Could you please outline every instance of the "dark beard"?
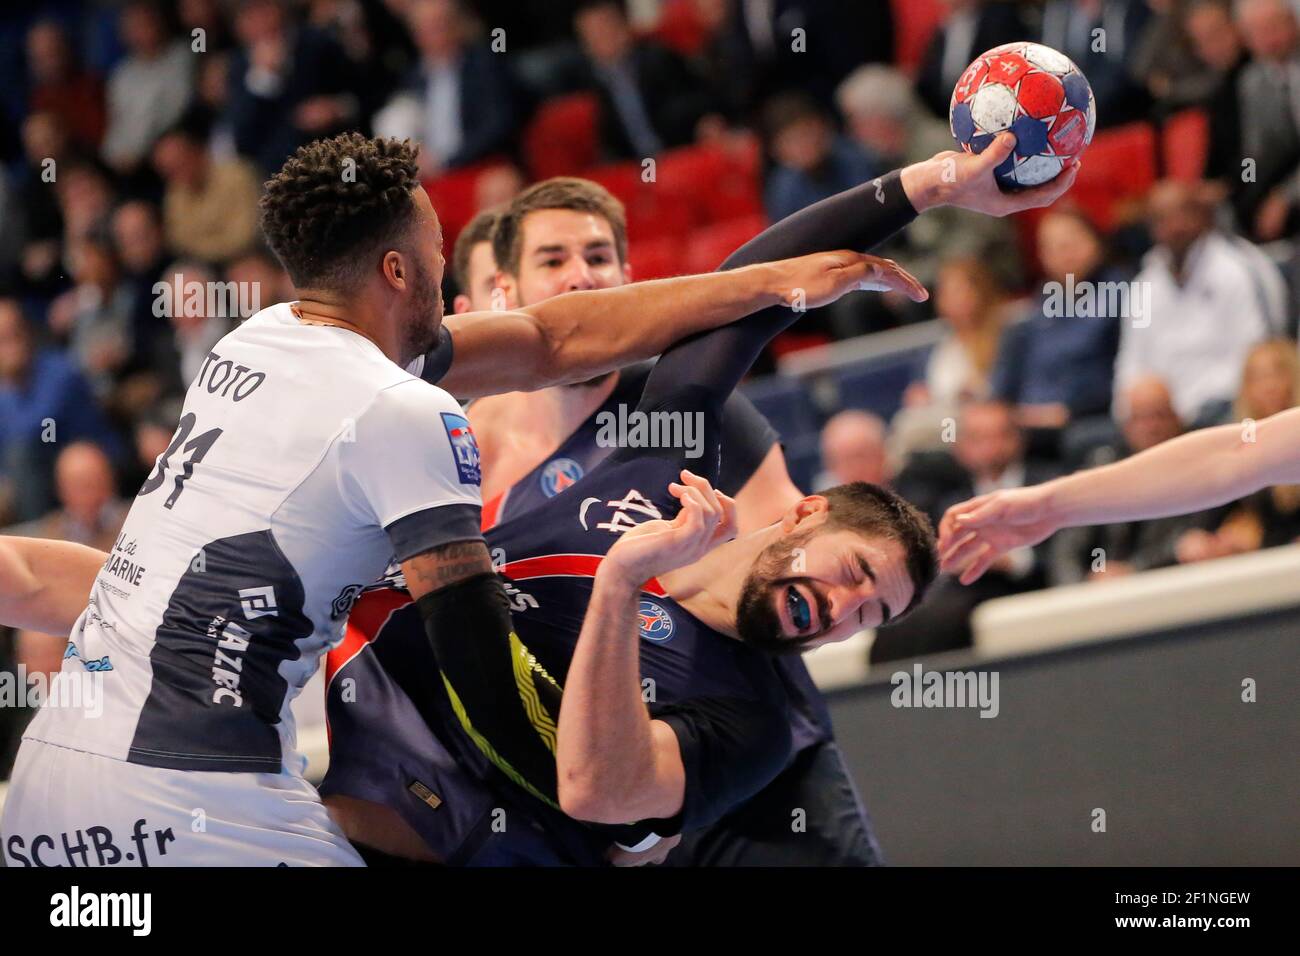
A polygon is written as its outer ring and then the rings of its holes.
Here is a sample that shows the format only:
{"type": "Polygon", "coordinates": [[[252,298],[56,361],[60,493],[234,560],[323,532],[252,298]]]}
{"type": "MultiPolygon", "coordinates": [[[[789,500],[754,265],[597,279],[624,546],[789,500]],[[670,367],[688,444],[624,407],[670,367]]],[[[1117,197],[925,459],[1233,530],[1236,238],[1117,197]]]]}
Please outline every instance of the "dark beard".
{"type": "Polygon", "coordinates": [[[435,286],[427,272],[422,269],[417,272],[413,288],[410,319],[403,329],[400,364],[404,367],[433,348],[437,341],[443,313],[441,289],[435,286]]]}
{"type": "Polygon", "coordinates": [[[736,631],[742,642],[762,652],[772,654],[800,653],[804,642],[783,636],[781,620],[772,597],[774,582],[792,577],[792,559],[795,549],[806,544],[812,531],[781,538],[767,547],[754,562],[742,588],[736,611],[736,631]]]}

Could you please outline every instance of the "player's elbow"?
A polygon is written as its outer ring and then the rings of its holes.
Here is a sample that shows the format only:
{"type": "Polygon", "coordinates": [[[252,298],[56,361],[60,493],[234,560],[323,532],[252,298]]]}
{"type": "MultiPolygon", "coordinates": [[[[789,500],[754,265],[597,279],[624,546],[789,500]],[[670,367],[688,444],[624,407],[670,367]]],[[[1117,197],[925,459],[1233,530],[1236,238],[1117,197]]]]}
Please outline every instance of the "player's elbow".
{"type": "Polygon", "coordinates": [[[617,809],[607,792],[602,789],[591,775],[577,772],[561,773],[557,782],[558,800],[561,810],[569,817],[586,822],[599,823],[615,823],[620,821],[607,819],[617,809]]]}
{"type": "Polygon", "coordinates": [[[536,347],[534,357],[539,376],[547,380],[547,386],[572,384],[590,379],[624,363],[621,358],[628,347],[614,340],[619,334],[616,322],[613,329],[584,330],[570,313],[571,303],[562,301],[584,293],[579,292],[567,294],[524,310],[534,324],[536,347]]]}
{"type": "Polygon", "coordinates": [[[634,822],[643,816],[634,805],[635,801],[623,793],[621,788],[611,785],[595,774],[579,771],[559,774],[557,785],[560,808],[568,816],[585,822],[603,824],[623,824],[634,822]]]}

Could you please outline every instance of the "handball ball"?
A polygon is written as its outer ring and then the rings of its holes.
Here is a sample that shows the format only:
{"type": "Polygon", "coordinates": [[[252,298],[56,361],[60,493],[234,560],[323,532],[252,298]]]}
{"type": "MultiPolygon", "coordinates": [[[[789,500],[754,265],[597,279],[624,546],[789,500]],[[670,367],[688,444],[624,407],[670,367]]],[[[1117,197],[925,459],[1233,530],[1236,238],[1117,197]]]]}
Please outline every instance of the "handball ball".
{"type": "Polygon", "coordinates": [[[1058,175],[1066,161],[1082,153],[1091,140],[1095,125],[1095,108],[1092,90],[1085,76],[1067,56],[1049,47],[1031,42],[1016,42],[995,47],[976,58],[959,77],[950,102],[950,129],[962,151],[980,154],[1000,131],[1009,130],[1016,136],[1015,152],[994,171],[1002,189],[1015,189],[1047,183],[1058,175]]]}

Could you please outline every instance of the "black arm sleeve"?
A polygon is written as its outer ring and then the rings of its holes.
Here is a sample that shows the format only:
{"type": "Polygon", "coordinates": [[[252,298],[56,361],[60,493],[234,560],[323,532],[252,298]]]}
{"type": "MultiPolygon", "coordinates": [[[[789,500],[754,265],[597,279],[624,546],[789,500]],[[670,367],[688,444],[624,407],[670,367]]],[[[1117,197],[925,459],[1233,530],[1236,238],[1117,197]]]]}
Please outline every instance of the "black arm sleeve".
{"type": "MultiPolygon", "coordinates": [[[[777,223],[735,251],[721,266],[723,270],[823,251],[848,248],[864,250],[878,244],[911,222],[918,215],[903,190],[898,170],[805,208],[777,223]]],[[[673,394],[692,388],[720,403],[736,387],[769,341],[800,317],[800,313],[783,306],[773,306],[722,327],[688,337],[667,350],[653,369],[643,394],[641,405],[643,410],[670,407],[673,394]]]]}
{"type": "Polygon", "coordinates": [[[420,378],[431,384],[437,385],[446,374],[450,367],[454,358],[454,350],[453,341],[449,330],[444,323],[439,328],[435,345],[423,355],[423,361],[418,374],[420,378]]]}
{"type": "Polygon", "coordinates": [[[768,421],[742,392],[736,390],[726,401],[723,407],[720,472],[717,486],[723,493],[734,496],[740,491],[762,464],[772,447],[778,443],[779,435],[768,421]]]}
{"type": "Polygon", "coordinates": [[[497,574],[486,572],[428,594],[416,601],[450,700],[461,727],[490,762],[517,784],[558,810],[555,752],[561,688],[520,642],[513,628],[506,592],[497,574]]]}

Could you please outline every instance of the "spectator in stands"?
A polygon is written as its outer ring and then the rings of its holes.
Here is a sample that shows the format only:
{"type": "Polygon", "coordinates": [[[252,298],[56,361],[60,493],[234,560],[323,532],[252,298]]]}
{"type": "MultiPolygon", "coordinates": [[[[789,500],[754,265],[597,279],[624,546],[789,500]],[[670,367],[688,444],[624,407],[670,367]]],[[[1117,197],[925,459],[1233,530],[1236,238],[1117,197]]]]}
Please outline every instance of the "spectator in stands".
{"type": "Polygon", "coordinates": [[[418,140],[422,145],[420,156],[422,174],[429,178],[511,150],[519,117],[506,58],[491,51],[487,45],[469,40],[467,17],[458,0],[413,0],[406,15],[420,59],[405,79],[404,88],[375,116],[376,133],[418,140]]]}
{"type": "MultiPolygon", "coordinates": [[[[872,663],[924,655],[971,646],[970,614],[984,600],[1040,588],[1046,583],[1046,545],[1009,551],[974,585],[963,586],[950,576],[938,579],[924,603],[902,621],[879,630],[869,655],[872,663]]],[[[990,491],[1040,483],[1054,476],[1054,470],[1026,458],[1026,445],[1011,406],[997,401],[974,401],[963,406],[957,421],[954,457],[965,473],[963,480],[949,491],[949,497],[938,504],[940,515],[947,506],[990,491]]]]}
{"type": "Polygon", "coordinates": [[[817,487],[823,488],[855,481],[863,481],[879,485],[888,485],[891,477],[886,451],[886,425],[878,416],[860,409],[846,409],[832,416],[823,428],[820,437],[821,458],[824,474],[818,478],[817,487]]]}
{"type": "Polygon", "coordinates": [[[598,120],[601,151],[605,160],[638,159],[655,156],[664,149],[684,145],[694,140],[699,119],[716,107],[701,81],[680,56],[660,44],[635,38],[620,0],[589,0],[579,5],[573,22],[585,59],[586,85],[597,93],[599,104],[598,120]]]}
{"type": "Polygon", "coordinates": [[[1253,245],[1214,228],[1212,199],[1204,185],[1167,180],[1154,186],[1149,201],[1150,228],[1156,244],[1145,258],[1134,288],[1149,300],[1150,314],[1146,322],[1125,322],[1115,368],[1116,418],[1123,419],[1122,394],[1141,375],[1156,374],[1168,381],[1179,417],[1195,426],[1220,421],[1236,393],[1247,354],[1254,343],[1283,331],[1287,293],[1279,269],[1253,245]]]}
{"type": "Polygon", "coordinates": [[[809,97],[794,92],[776,97],[764,109],[766,131],[774,163],[765,186],[765,208],[769,219],[777,221],[807,206],[859,184],[877,174],[877,168],[859,146],[837,133],[828,115],[809,97]]]}
{"type": "MultiPolygon", "coordinates": [[[[852,72],[837,89],[837,101],[848,133],[868,155],[877,169],[901,168],[955,147],[948,125],[933,118],[920,101],[910,80],[896,69],[882,65],[866,65],[852,72]]],[[[909,270],[928,286],[936,281],[940,262],[957,257],[979,257],[992,266],[1004,284],[1015,287],[1021,282],[1020,267],[1014,227],[1010,221],[945,206],[917,219],[876,253],[907,262],[909,270]]]]}
{"type": "Polygon", "coordinates": [[[1041,42],[1066,54],[1087,76],[1095,97],[1098,128],[1115,125],[1143,118],[1151,105],[1146,89],[1134,71],[1142,37],[1152,15],[1146,0],[1047,0],[1043,10],[1041,42]]]}
{"type": "Polygon", "coordinates": [[[232,260],[226,268],[226,280],[247,291],[244,297],[255,312],[276,303],[294,300],[297,296],[290,279],[273,255],[259,244],[232,260]]]}
{"type": "Polygon", "coordinates": [[[80,440],[111,441],[108,427],[81,372],[64,352],[51,348],[38,348],[18,301],[0,298],[0,470],[11,485],[13,509],[19,520],[33,520],[52,506],[52,471],[56,444],[80,440]]]}
{"type": "Polygon", "coordinates": [[[197,376],[212,347],[238,323],[237,303],[208,292],[217,287],[217,274],[209,267],[201,262],[181,261],[169,266],[163,281],[172,286],[168,316],[173,332],[169,343],[171,358],[157,364],[167,374],[175,376],[164,394],[180,394],[197,376]],[[196,295],[192,291],[202,289],[202,294],[196,295]]]}
{"type": "Polygon", "coordinates": [[[1198,55],[1188,28],[1187,3],[1183,0],[1146,0],[1154,15],[1149,18],[1132,55],[1132,72],[1144,85],[1160,117],[1189,106],[1202,104],[1210,97],[1219,81],[1217,70],[1198,55]]]}
{"type": "Polygon", "coordinates": [[[961,404],[972,399],[986,399],[990,393],[990,375],[998,350],[1004,323],[1005,293],[987,264],[976,258],[958,258],[945,263],[940,272],[935,297],[937,316],[947,325],[942,339],[926,356],[903,395],[903,406],[891,424],[890,449],[892,460],[903,463],[917,450],[944,448],[946,422],[954,420],[961,404]]]}
{"type": "Polygon", "coordinates": [[[71,249],[68,257],[74,282],[73,288],[59,296],[51,305],[48,317],[49,328],[58,339],[66,344],[100,400],[107,400],[120,372],[127,366],[134,349],[133,289],[122,277],[120,266],[109,242],[95,235],[82,240],[71,249]]]}
{"type": "Polygon", "coordinates": [[[854,69],[864,63],[893,61],[894,27],[893,5],[887,0],[855,0],[851,4],[838,0],[736,0],[725,4],[727,23],[714,49],[725,54],[725,63],[734,73],[746,76],[755,103],[779,93],[796,89],[810,95],[826,109],[832,106],[835,87],[854,69]]]}
{"type": "MultiPolygon", "coordinates": [[[[118,497],[115,479],[109,458],[99,446],[90,442],[81,441],[61,445],[55,464],[55,484],[59,508],[32,522],[4,529],[6,534],[74,541],[104,551],[111,550],[125,520],[128,505],[118,497]]],[[[68,638],[66,634],[47,634],[23,630],[16,633],[15,658],[30,673],[52,673],[59,670],[68,638]]]]}
{"type": "Polygon", "coordinates": [[[453,301],[453,311],[458,314],[474,311],[483,311],[504,307],[504,299],[498,296],[498,301],[493,302],[493,294],[496,289],[497,266],[492,247],[493,232],[499,217],[499,210],[490,209],[479,213],[462,229],[455,242],[451,265],[451,269],[457,292],[453,301]]]}
{"type": "Polygon", "coordinates": [[[519,168],[512,163],[500,163],[483,170],[476,178],[474,187],[475,207],[478,211],[488,210],[508,203],[526,187],[527,181],[519,168]]]}
{"type": "Polygon", "coordinates": [[[59,167],[55,187],[63,229],[62,251],[66,256],[81,243],[107,234],[114,198],[114,191],[109,179],[102,168],[93,162],[67,163],[59,167]]]}
{"type": "Polygon", "coordinates": [[[693,0],[693,10],[704,34],[702,46],[692,60],[692,66],[704,80],[714,97],[714,108],[725,121],[735,124],[751,124],[755,118],[755,110],[759,100],[759,76],[752,60],[752,50],[742,29],[735,28],[740,22],[737,18],[738,0],[693,0]]]}
{"type": "Polygon", "coordinates": [[[1225,181],[1231,192],[1241,184],[1240,108],[1237,97],[1240,74],[1247,61],[1240,34],[1233,20],[1229,0],[1191,0],[1184,14],[1184,27],[1197,57],[1214,75],[1215,83],[1203,101],[1209,116],[1209,139],[1206,163],[1206,177],[1225,181]]]}
{"type": "Polygon", "coordinates": [[[92,152],[98,151],[106,127],[106,117],[103,81],[96,75],[83,69],[75,63],[69,40],[62,26],[53,20],[40,20],[28,30],[26,47],[29,78],[29,109],[33,112],[44,111],[59,116],[72,139],[80,148],[92,152]]]}
{"type": "Polygon", "coordinates": [[[976,56],[998,45],[1028,38],[1028,30],[1015,4],[980,0],[943,0],[949,14],[932,36],[918,70],[917,89],[922,100],[935,116],[947,121],[952,92],[961,75],[976,56]]]}
{"type": "Polygon", "coordinates": [[[57,184],[58,171],[70,168],[71,160],[64,121],[54,112],[34,112],[24,120],[21,131],[25,163],[14,179],[15,185],[14,203],[21,206],[19,231],[22,244],[18,268],[17,287],[26,294],[35,298],[49,299],[60,286],[63,272],[60,261],[63,220],[57,184]]]}
{"type": "Polygon", "coordinates": [[[165,183],[163,206],[164,229],[169,249],[174,253],[218,264],[224,263],[245,250],[256,241],[260,178],[255,168],[243,158],[215,159],[208,152],[206,123],[194,113],[186,121],[165,132],[153,149],[154,166],[165,183]]]}
{"type": "Polygon", "coordinates": [[[276,0],[240,0],[234,28],[240,44],[232,56],[228,71],[229,84],[225,119],[229,122],[237,149],[257,165],[263,174],[270,176],[297,147],[315,138],[332,135],[354,125],[359,117],[359,101],[350,91],[353,82],[343,52],[329,35],[310,25],[294,25],[288,22],[289,12],[276,0]]]}
{"type": "Polygon", "coordinates": [[[138,489],[155,469],[158,460],[169,446],[181,415],[182,405],[180,399],[170,399],[162,402],[141,414],[135,422],[132,435],[133,443],[133,456],[124,471],[123,488],[138,489]]]}
{"type": "Polygon", "coordinates": [[[1258,242],[1269,242],[1295,233],[1300,226],[1300,112],[1300,34],[1295,11],[1286,0],[1242,0],[1236,7],[1236,22],[1253,60],[1242,69],[1237,85],[1242,159],[1252,162],[1253,177],[1249,182],[1239,164],[1234,205],[1242,231],[1258,242]]]}
{"type": "MultiPolygon", "coordinates": [[[[1177,560],[1181,563],[1201,561],[1287,544],[1300,539],[1300,486],[1288,485],[1263,489],[1226,510],[1219,522],[1208,529],[1193,529],[1182,534],[1176,545],[1177,560]]],[[[1257,344],[1249,353],[1242,375],[1242,384],[1235,408],[1236,415],[1242,420],[1243,441],[1254,441],[1253,423],[1296,405],[1300,395],[1300,360],[1293,340],[1275,339],[1257,344]]]]}
{"type": "Polygon", "coordinates": [[[228,106],[230,95],[230,68],[234,52],[219,52],[206,55],[200,59],[196,82],[196,94],[192,109],[195,113],[206,116],[209,123],[208,148],[214,159],[231,159],[238,155],[234,126],[228,106]]]}
{"type": "Polygon", "coordinates": [[[1101,291],[1126,277],[1107,263],[1107,253],[1101,234],[1082,213],[1056,206],[1041,219],[1037,235],[1037,248],[1045,280],[1029,311],[1029,318],[1006,327],[991,376],[991,394],[1014,407],[1021,427],[1030,431],[1031,444],[1037,454],[1054,459],[1060,456],[1062,432],[1073,422],[1107,413],[1111,401],[1113,368],[1119,339],[1121,317],[1115,303],[1102,295],[1079,295],[1081,290],[1101,291]]]}
{"type": "Polygon", "coordinates": [[[122,12],[119,23],[123,40],[129,52],[128,57],[114,68],[108,80],[108,124],[102,147],[103,159],[120,172],[134,172],[145,158],[156,137],[179,119],[189,102],[193,86],[194,55],[186,41],[169,37],[161,8],[152,0],[133,0],[122,12]]]}
{"type": "Polygon", "coordinates": [[[130,200],[119,205],[110,218],[114,250],[120,266],[123,281],[129,289],[131,299],[130,310],[132,333],[132,362],[136,367],[148,361],[156,338],[165,331],[165,324],[153,312],[154,293],[153,287],[166,262],[162,225],[157,208],[153,203],[143,200],[130,200]]]}
{"type": "Polygon", "coordinates": [[[4,529],[6,534],[71,541],[106,551],[110,550],[126,517],[127,505],[118,497],[113,468],[109,457],[101,447],[92,441],[59,442],[60,450],[55,460],[55,491],[59,506],[36,520],[4,529]]]}
{"type": "Polygon", "coordinates": [[[233,46],[234,40],[228,18],[224,15],[221,0],[180,0],[178,7],[179,18],[185,37],[195,40],[195,31],[202,31],[203,51],[206,55],[228,52],[233,46]]]}
{"type": "MultiPolygon", "coordinates": [[[[1177,541],[1187,531],[1212,525],[1216,516],[1214,511],[1094,527],[1067,529],[1052,538],[1050,574],[1053,585],[1108,580],[1140,571],[1176,564],[1175,548],[1177,541]]],[[[1186,427],[1174,408],[1170,388],[1159,376],[1144,376],[1128,386],[1124,401],[1125,415],[1120,424],[1122,437],[1115,442],[1095,448],[1084,462],[1085,467],[1099,466],[1142,451],[1182,434],[1186,427]]]]}

